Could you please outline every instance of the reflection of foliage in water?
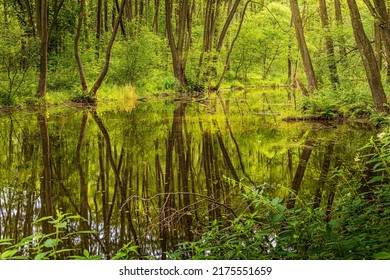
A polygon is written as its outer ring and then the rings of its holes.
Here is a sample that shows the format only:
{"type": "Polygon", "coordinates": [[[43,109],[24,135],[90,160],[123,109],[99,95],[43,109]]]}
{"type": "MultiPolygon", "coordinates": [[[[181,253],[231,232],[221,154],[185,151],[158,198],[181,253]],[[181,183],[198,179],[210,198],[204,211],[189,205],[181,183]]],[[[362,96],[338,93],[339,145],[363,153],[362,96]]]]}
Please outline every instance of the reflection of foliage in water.
{"type": "Polygon", "coordinates": [[[288,209],[279,197],[271,198],[262,191],[248,190],[248,198],[254,207],[254,211],[242,215],[235,219],[227,226],[215,221],[210,226],[199,241],[183,243],[171,256],[175,258],[190,257],[194,259],[390,259],[389,233],[390,203],[389,182],[390,146],[390,134],[381,133],[376,140],[372,139],[360,152],[364,155],[357,158],[354,166],[340,168],[334,171],[332,177],[340,178],[338,189],[338,195],[330,214],[324,206],[314,208],[310,202],[300,200],[299,207],[288,209]]]}
{"type": "MultiPolygon", "coordinates": [[[[203,233],[204,227],[216,219],[224,225],[247,210],[249,198],[242,199],[243,194],[250,195],[239,186],[249,186],[256,192],[261,191],[269,197],[289,198],[289,188],[309,136],[315,140],[298,193],[303,201],[312,201],[320,196],[320,206],[326,208],[328,198],[332,192],[330,188],[337,181],[328,177],[326,185],[320,188],[317,184],[329,143],[335,143],[330,166],[332,170],[354,159],[353,147],[360,147],[364,142],[366,131],[355,131],[345,126],[334,127],[314,124],[282,123],[277,116],[262,113],[279,105],[279,100],[272,104],[261,94],[229,93],[224,100],[211,95],[200,102],[179,103],[164,98],[139,104],[132,111],[126,112],[111,109],[92,111],[70,108],[66,110],[50,110],[41,116],[46,118],[50,144],[50,167],[52,171],[51,189],[52,209],[75,213],[87,219],[88,223],[80,223],[78,230],[92,230],[97,232],[100,242],[85,241],[82,246],[92,255],[99,254],[109,258],[124,245],[130,243],[138,245],[140,254],[161,258],[166,257],[165,252],[172,252],[177,243],[194,240],[203,233]]],[[[12,238],[16,240],[32,234],[31,222],[42,216],[41,208],[43,195],[41,178],[43,173],[41,135],[35,113],[17,112],[1,116],[1,158],[0,185],[2,222],[0,226],[0,238],[12,238]]],[[[298,200],[297,207],[303,205],[298,200]]]]}

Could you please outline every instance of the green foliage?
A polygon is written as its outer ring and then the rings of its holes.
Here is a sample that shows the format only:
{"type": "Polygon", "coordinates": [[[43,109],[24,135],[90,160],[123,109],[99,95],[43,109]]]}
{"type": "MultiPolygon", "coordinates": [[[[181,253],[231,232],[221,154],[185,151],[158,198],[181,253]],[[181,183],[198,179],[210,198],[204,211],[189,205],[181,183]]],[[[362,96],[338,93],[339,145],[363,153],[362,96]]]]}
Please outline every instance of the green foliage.
{"type": "Polygon", "coordinates": [[[85,234],[91,234],[95,232],[91,231],[69,231],[70,224],[75,221],[81,221],[85,220],[81,216],[68,214],[57,210],[56,213],[56,217],[49,216],[38,219],[33,224],[37,225],[46,222],[54,228],[54,232],[46,233],[37,232],[29,236],[25,237],[21,240],[14,243],[12,239],[6,239],[0,240],[0,248],[1,250],[0,259],[32,259],[37,260],[63,258],[71,252],[73,252],[77,249],[65,248],[61,245],[66,242],[69,238],[79,236],[85,234]]]}
{"type": "Polygon", "coordinates": [[[372,116],[372,120],[375,125],[382,123],[385,118],[377,113],[368,90],[363,89],[358,92],[349,88],[341,88],[336,91],[323,89],[317,94],[313,94],[302,98],[300,105],[303,112],[319,119],[330,120],[340,118],[365,118],[372,116]]]}
{"type": "MultiPolygon", "coordinates": [[[[0,260],[14,260],[19,259],[26,260],[31,259],[35,260],[60,259],[93,260],[99,260],[104,258],[100,255],[91,255],[87,249],[80,248],[77,246],[72,248],[63,246],[72,238],[78,239],[83,235],[95,234],[95,231],[85,230],[76,230],[72,229],[72,225],[76,222],[85,222],[85,219],[78,215],[67,214],[57,210],[56,217],[48,216],[39,219],[32,223],[36,225],[47,222],[54,228],[54,232],[45,234],[38,232],[24,238],[16,243],[14,239],[4,239],[0,240],[0,260]],[[80,254],[76,253],[83,252],[80,254]]],[[[138,255],[138,247],[128,243],[118,250],[111,259],[114,260],[137,259],[138,255]]]]}
{"type": "Polygon", "coordinates": [[[36,52],[37,48],[37,41],[31,38],[24,36],[23,31],[19,26],[16,19],[9,18],[9,25],[0,24],[0,104],[8,106],[18,104],[18,98],[31,95],[34,84],[34,75],[35,73],[33,67],[36,62],[38,57],[36,52]]]}
{"type": "Polygon", "coordinates": [[[210,259],[390,259],[390,181],[390,133],[380,133],[376,139],[372,139],[361,151],[364,155],[357,158],[356,165],[345,169],[338,169],[333,172],[333,178],[339,179],[339,196],[333,204],[332,214],[328,213],[323,208],[313,209],[311,204],[300,199],[299,207],[288,209],[280,198],[276,197],[272,198],[264,195],[261,189],[247,189],[244,199],[249,202],[248,208],[250,211],[244,213],[226,225],[216,221],[211,224],[198,241],[180,244],[178,248],[170,257],[175,258],[210,259]],[[370,185],[368,191],[361,187],[366,184],[370,185]]]}
{"type": "Polygon", "coordinates": [[[304,112],[308,113],[313,116],[323,119],[328,120],[334,119],[341,116],[341,112],[340,111],[341,107],[341,103],[339,99],[336,99],[334,95],[318,94],[320,95],[314,95],[303,98],[302,104],[301,105],[304,112]]]}
{"type": "Polygon", "coordinates": [[[161,38],[146,28],[141,27],[138,33],[130,40],[126,40],[118,41],[113,50],[110,73],[108,78],[108,82],[121,85],[127,84],[129,83],[137,87],[151,87],[150,83],[153,82],[160,84],[161,80],[158,78],[163,73],[161,72],[163,52],[166,46],[165,45],[161,38]]]}
{"type": "Polygon", "coordinates": [[[286,76],[285,70],[285,62],[287,59],[288,50],[287,49],[290,30],[289,11],[289,7],[280,3],[272,2],[264,8],[258,13],[249,13],[245,20],[242,30],[234,49],[231,59],[231,74],[236,79],[246,80],[250,79],[250,74],[255,72],[259,76],[261,80],[270,79],[270,76],[286,76]]]}

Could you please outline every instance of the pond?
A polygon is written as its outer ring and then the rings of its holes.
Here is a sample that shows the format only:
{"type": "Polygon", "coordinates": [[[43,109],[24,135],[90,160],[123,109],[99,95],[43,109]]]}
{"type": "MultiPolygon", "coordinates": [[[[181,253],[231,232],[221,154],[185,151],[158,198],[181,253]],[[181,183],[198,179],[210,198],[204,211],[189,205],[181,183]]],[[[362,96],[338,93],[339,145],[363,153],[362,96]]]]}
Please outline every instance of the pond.
{"type": "Polygon", "coordinates": [[[31,223],[43,216],[54,215],[56,210],[81,215],[87,221],[73,224],[73,230],[94,230],[95,234],[70,240],[66,246],[86,247],[91,253],[109,257],[126,243],[138,245],[140,254],[162,259],[166,257],[165,252],[173,251],[178,243],[197,239],[211,220],[226,221],[250,209],[244,198],[245,193],[254,189],[262,189],[269,197],[280,197],[290,208],[300,202],[290,198],[293,193],[317,206],[322,205],[330,211],[337,190],[330,171],[353,162],[358,149],[368,141],[373,132],[359,125],[327,122],[284,122],[279,113],[290,109],[293,105],[287,101],[287,92],[280,90],[254,90],[245,92],[229,92],[204,96],[190,100],[157,97],[123,104],[118,108],[102,104],[95,108],[82,108],[75,106],[61,106],[40,111],[28,110],[0,110],[0,238],[13,238],[18,240],[39,230],[50,232],[50,224],[42,222],[42,226],[31,223]]]}

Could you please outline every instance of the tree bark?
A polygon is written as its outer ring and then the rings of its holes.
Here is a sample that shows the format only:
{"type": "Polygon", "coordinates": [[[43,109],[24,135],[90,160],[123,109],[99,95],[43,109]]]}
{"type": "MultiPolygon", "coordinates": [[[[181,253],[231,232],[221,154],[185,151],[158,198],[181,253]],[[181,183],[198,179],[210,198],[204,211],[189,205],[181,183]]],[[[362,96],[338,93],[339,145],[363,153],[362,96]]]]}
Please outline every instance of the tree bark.
{"type": "MultiPolygon", "coordinates": [[[[336,23],[338,27],[342,27],[343,25],[343,20],[342,15],[341,4],[340,0],[334,0],[334,6],[336,23]]],[[[343,58],[346,54],[345,44],[345,40],[343,36],[338,40],[339,48],[339,55],[343,58]]]]}
{"type": "Polygon", "coordinates": [[[378,66],[376,62],[376,58],[372,47],[370,42],[364,30],[357,4],[355,0],[347,0],[348,5],[355,39],[358,48],[360,53],[365,70],[367,79],[369,84],[372,96],[376,107],[379,112],[387,112],[388,110],[386,106],[387,100],[382,84],[380,72],[378,66]]]}
{"type": "Polygon", "coordinates": [[[48,0],[39,0],[37,3],[37,23],[40,40],[40,72],[38,88],[38,98],[46,98],[47,83],[48,63],[48,0]]]}
{"type": "Polygon", "coordinates": [[[154,14],[153,25],[153,29],[156,34],[159,34],[159,16],[160,4],[160,0],[154,0],[154,14]]]}
{"type": "Polygon", "coordinates": [[[173,63],[173,67],[174,75],[178,83],[179,91],[184,91],[187,85],[187,80],[185,72],[186,61],[187,57],[187,53],[189,46],[190,35],[188,31],[189,29],[189,25],[191,22],[191,14],[190,12],[191,2],[187,0],[178,1],[178,10],[176,31],[177,37],[175,43],[175,38],[172,24],[173,10],[173,0],[165,0],[166,24],[166,31],[168,42],[171,52],[173,63]]]}
{"type": "MultiPolygon", "coordinates": [[[[389,13],[386,6],[386,2],[383,0],[373,0],[373,4],[368,0],[364,0],[365,3],[375,19],[377,28],[381,31],[379,33],[382,39],[383,44],[383,48],[388,69],[390,69],[390,28],[389,13]]],[[[387,74],[387,82],[390,82],[390,71],[387,74]]]]}
{"type": "Polygon", "coordinates": [[[382,40],[381,29],[380,25],[378,21],[375,21],[374,26],[374,28],[375,54],[379,70],[383,69],[382,68],[382,40]]]}
{"type": "MultiPolygon", "coordinates": [[[[103,14],[102,10],[103,6],[103,2],[102,0],[98,0],[97,5],[96,25],[96,34],[97,46],[97,50],[99,50],[100,40],[102,32],[103,22],[102,24],[103,18],[103,14]]],[[[80,12],[81,14],[81,11],[80,12]]]]}
{"type": "Polygon", "coordinates": [[[296,36],[298,44],[299,51],[300,51],[304,68],[310,92],[314,92],[317,88],[317,82],[314,70],[309,52],[306,41],[304,33],[302,21],[299,9],[297,0],[290,0],[290,6],[292,13],[292,17],[295,29],[296,36]]]}
{"type": "Polygon", "coordinates": [[[81,33],[82,23],[84,15],[85,4],[85,0],[80,0],[80,9],[79,13],[78,24],[75,36],[74,51],[75,58],[80,78],[80,82],[82,87],[83,92],[88,92],[88,85],[86,80],[85,73],[81,60],[79,53],[79,40],[81,33]]]}
{"type": "Polygon", "coordinates": [[[326,0],[319,0],[319,9],[322,26],[326,34],[325,36],[325,40],[327,55],[327,60],[328,66],[330,73],[330,77],[333,89],[336,90],[339,83],[339,79],[337,71],[337,67],[335,59],[334,45],[333,40],[330,35],[329,32],[329,21],[326,3],[326,0]]]}

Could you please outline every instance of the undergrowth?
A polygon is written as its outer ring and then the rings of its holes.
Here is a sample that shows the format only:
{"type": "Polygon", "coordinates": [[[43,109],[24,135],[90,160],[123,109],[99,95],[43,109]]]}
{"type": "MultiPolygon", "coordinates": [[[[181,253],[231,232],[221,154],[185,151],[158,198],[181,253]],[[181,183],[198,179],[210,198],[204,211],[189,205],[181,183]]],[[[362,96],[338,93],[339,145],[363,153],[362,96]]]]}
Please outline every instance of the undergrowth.
{"type": "Polygon", "coordinates": [[[285,205],[285,201],[277,197],[268,197],[260,190],[248,190],[246,200],[250,200],[253,211],[247,211],[232,221],[227,226],[217,221],[210,224],[202,236],[197,241],[180,244],[175,252],[170,255],[173,259],[189,258],[194,259],[345,259],[390,259],[390,138],[390,134],[382,133],[359,151],[362,155],[357,158],[357,165],[349,170],[338,169],[333,171],[333,176],[340,179],[337,188],[337,196],[331,212],[326,212],[326,207],[319,207],[314,210],[311,203],[300,201],[299,205],[289,210],[285,205]]]}

